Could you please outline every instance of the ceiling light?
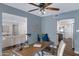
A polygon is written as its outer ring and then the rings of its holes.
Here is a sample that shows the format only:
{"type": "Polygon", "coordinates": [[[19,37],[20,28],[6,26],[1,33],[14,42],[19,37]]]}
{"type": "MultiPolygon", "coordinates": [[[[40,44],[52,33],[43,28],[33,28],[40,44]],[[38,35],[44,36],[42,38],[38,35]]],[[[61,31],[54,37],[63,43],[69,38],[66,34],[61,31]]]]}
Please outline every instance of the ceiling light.
{"type": "Polygon", "coordinates": [[[41,14],[44,15],[46,13],[45,10],[40,10],[41,14]]]}

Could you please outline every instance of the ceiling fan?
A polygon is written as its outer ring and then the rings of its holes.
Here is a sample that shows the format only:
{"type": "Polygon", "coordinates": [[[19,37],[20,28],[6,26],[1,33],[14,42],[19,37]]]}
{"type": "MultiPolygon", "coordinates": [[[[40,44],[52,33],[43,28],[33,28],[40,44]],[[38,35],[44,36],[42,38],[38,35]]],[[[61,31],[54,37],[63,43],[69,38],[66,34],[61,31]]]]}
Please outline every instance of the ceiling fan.
{"type": "Polygon", "coordinates": [[[28,3],[34,6],[38,7],[38,8],[31,10],[27,11],[29,12],[36,11],[36,10],[40,10],[40,11],[42,14],[43,16],[45,14],[45,10],[55,11],[59,11],[59,8],[49,7],[47,7],[53,3],[43,3],[37,4],[39,5],[32,3],[28,3]]]}

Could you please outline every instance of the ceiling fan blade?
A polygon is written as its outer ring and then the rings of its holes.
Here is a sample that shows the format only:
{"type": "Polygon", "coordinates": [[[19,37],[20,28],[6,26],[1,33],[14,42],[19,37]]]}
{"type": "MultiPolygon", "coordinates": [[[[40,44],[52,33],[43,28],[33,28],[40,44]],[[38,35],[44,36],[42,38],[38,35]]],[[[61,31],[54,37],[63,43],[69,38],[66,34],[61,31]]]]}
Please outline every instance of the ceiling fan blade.
{"type": "Polygon", "coordinates": [[[45,5],[46,7],[52,4],[53,3],[45,3],[45,5]]]}
{"type": "Polygon", "coordinates": [[[40,3],[39,6],[45,8],[53,3],[40,3]]]}
{"type": "Polygon", "coordinates": [[[40,6],[33,3],[28,3],[34,6],[38,7],[40,6]]]}
{"type": "Polygon", "coordinates": [[[45,9],[52,10],[59,11],[61,9],[58,8],[48,7],[45,9]]]}
{"type": "Polygon", "coordinates": [[[36,9],[30,10],[27,12],[33,12],[31,11],[40,10],[38,8],[36,9]]]}

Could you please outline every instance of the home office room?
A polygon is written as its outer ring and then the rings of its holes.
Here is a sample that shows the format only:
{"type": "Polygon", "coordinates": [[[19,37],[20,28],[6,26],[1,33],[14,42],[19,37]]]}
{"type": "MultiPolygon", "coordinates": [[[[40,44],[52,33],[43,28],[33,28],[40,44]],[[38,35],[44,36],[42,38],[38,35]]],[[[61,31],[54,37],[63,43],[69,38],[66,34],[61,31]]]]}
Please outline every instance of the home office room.
{"type": "Polygon", "coordinates": [[[46,2],[42,3],[0,3],[0,23],[1,21],[0,26],[0,55],[3,56],[79,56],[78,50],[79,52],[78,40],[79,42],[78,38],[78,34],[79,36],[78,31],[79,33],[78,26],[78,21],[79,17],[78,19],[79,11],[79,3],[52,3],[54,2],[50,3],[45,3],[46,2]]]}

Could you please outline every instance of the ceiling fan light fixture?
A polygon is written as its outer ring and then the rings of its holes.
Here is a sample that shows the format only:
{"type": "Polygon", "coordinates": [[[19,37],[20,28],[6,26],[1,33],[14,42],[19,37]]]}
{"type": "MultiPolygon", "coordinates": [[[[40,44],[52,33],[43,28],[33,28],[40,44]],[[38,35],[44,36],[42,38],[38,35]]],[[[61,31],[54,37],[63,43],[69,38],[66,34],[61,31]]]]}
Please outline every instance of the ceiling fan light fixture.
{"type": "Polygon", "coordinates": [[[29,12],[35,11],[35,10],[40,10],[40,12],[41,14],[44,15],[48,9],[48,11],[59,11],[60,9],[59,8],[55,8],[55,7],[47,7],[53,3],[40,3],[38,5],[34,3],[28,3],[34,6],[39,7],[37,9],[30,10],[29,12]],[[39,9],[38,9],[39,8],[39,9]]]}
{"type": "Polygon", "coordinates": [[[41,14],[44,15],[46,13],[45,10],[40,10],[41,14]]]}

